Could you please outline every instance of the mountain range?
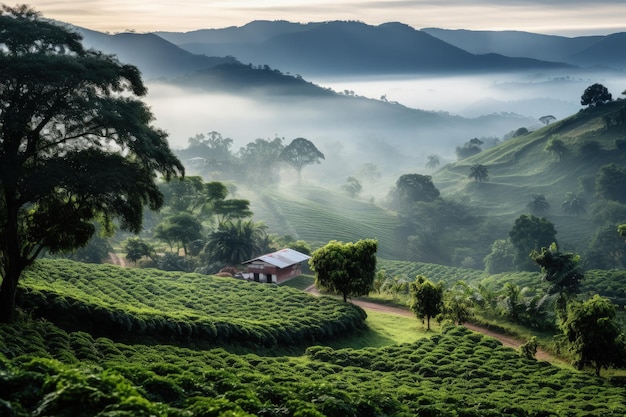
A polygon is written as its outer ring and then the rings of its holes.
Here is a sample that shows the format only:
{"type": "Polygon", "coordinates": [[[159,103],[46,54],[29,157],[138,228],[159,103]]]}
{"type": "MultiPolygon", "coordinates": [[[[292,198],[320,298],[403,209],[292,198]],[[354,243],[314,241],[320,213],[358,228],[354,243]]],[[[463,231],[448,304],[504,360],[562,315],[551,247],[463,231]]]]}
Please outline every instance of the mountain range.
{"type": "Polygon", "coordinates": [[[239,28],[210,29],[184,33],[156,32],[156,34],[190,52],[212,56],[234,56],[243,63],[264,64],[289,72],[310,75],[346,74],[359,75],[386,74],[503,72],[531,69],[554,69],[567,67],[567,64],[524,57],[509,57],[489,52],[478,54],[469,52],[429,34],[401,23],[387,23],[375,26],[359,22],[336,21],[304,24],[284,22],[255,21],[239,28]]]}

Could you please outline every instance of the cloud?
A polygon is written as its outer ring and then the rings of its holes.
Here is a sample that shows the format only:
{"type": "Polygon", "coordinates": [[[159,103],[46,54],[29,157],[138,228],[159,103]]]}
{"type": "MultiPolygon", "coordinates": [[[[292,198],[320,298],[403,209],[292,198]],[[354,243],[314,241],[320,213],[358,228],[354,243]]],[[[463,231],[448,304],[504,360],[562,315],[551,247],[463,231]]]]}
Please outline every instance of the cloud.
{"type": "Polygon", "coordinates": [[[603,0],[599,1],[579,0],[381,0],[342,0],[338,1],[322,0],[265,0],[204,1],[198,0],[139,0],[131,2],[116,0],[87,0],[71,1],[33,0],[30,4],[48,17],[96,30],[115,32],[132,29],[142,32],[162,30],[175,31],[187,31],[205,28],[218,28],[243,25],[253,20],[287,20],[297,22],[307,22],[337,20],[359,20],[369,24],[377,24],[393,21],[400,21],[416,28],[429,27],[499,30],[520,30],[544,33],[578,34],[587,33],[605,34],[626,30],[626,3],[622,0],[603,0]]]}

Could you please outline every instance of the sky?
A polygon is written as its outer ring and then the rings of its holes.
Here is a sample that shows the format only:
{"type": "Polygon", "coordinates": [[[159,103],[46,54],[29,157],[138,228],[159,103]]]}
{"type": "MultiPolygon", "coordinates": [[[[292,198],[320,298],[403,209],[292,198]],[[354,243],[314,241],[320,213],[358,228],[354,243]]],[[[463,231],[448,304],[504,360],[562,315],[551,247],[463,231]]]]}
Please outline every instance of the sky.
{"type": "Polygon", "coordinates": [[[114,33],[132,30],[139,32],[166,31],[184,32],[201,29],[241,26],[253,20],[284,20],[303,23],[337,20],[355,20],[374,25],[389,22],[401,22],[418,29],[429,27],[450,29],[493,30],[516,30],[565,36],[600,35],[626,31],[626,0],[319,0],[315,1],[299,0],[70,0],[32,0],[27,3],[47,17],[93,30],[114,33]]]}

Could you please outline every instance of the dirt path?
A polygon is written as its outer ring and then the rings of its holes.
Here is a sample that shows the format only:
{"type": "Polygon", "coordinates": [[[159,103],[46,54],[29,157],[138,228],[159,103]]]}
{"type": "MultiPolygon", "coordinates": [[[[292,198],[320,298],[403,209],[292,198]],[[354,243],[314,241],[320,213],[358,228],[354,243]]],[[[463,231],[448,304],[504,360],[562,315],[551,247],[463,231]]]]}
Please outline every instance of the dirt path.
{"type": "MultiPolygon", "coordinates": [[[[352,300],[352,303],[358,305],[366,310],[370,310],[409,317],[416,317],[408,308],[403,308],[391,306],[360,300],[352,300]]],[[[486,328],[469,323],[465,323],[464,326],[471,330],[497,339],[506,347],[517,349],[525,342],[493,331],[486,328]]],[[[560,359],[540,349],[536,353],[536,359],[551,362],[561,362],[560,359]]],[[[320,294],[315,288],[313,284],[305,289],[306,292],[316,295],[320,294]]]]}
{"type": "Polygon", "coordinates": [[[119,256],[113,252],[109,252],[109,263],[123,267],[127,267],[128,265],[127,260],[124,258],[119,256]]]}

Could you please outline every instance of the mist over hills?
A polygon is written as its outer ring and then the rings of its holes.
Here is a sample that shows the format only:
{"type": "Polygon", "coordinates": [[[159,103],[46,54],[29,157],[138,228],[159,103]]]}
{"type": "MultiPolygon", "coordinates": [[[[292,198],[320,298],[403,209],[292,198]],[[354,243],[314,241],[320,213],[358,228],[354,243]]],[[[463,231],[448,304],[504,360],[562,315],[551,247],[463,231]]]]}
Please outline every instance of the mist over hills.
{"type": "Polygon", "coordinates": [[[507,57],[492,53],[477,55],[445,42],[425,32],[416,30],[405,24],[394,22],[374,26],[359,22],[336,21],[304,24],[280,22],[254,21],[239,28],[210,29],[184,33],[154,32],[158,35],[193,53],[215,56],[234,56],[243,63],[264,64],[289,72],[309,75],[346,74],[358,75],[387,74],[494,72],[518,71],[529,69],[549,69],[566,68],[566,64],[542,61],[526,57],[516,58],[507,57]]]}

